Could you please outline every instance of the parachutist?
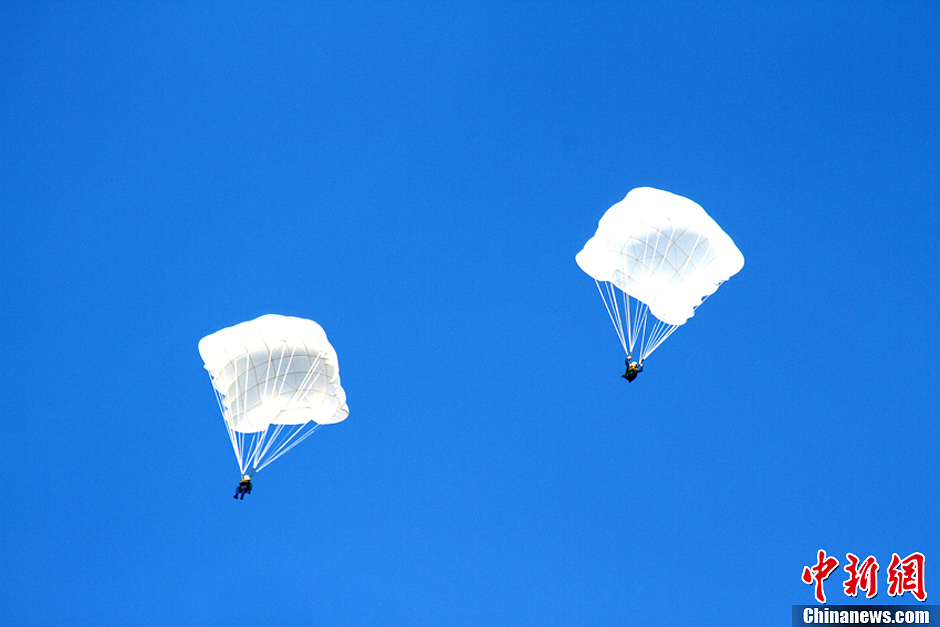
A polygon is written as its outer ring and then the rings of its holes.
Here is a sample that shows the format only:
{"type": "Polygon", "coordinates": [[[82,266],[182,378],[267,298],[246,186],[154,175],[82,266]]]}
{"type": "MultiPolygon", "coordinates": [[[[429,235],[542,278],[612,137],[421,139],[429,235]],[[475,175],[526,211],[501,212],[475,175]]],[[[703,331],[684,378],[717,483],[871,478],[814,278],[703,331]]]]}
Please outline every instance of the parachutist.
{"type": "Polygon", "coordinates": [[[622,377],[626,379],[629,383],[635,380],[638,374],[643,371],[643,365],[636,362],[631,362],[629,356],[625,363],[627,367],[626,371],[622,377]]]}
{"type": "Polygon", "coordinates": [[[237,489],[236,494],[232,497],[238,499],[243,500],[244,496],[251,493],[252,483],[250,477],[244,477],[239,483],[237,489]]]}

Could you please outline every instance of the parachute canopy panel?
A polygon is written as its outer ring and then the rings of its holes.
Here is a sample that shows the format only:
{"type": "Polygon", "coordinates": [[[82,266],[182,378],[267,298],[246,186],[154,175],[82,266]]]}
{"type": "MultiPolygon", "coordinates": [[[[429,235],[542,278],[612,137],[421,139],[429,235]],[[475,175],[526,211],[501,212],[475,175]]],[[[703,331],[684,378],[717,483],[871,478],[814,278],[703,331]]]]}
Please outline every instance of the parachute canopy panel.
{"type": "Polygon", "coordinates": [[[627,295],[647,305],[651,314],[667,325],[680,326],[694,315],[695,308],[721,284],[743,268],[744,258],[732,240],[704,210],[700,205],[686,198],[664,191],[646,187],[631,190],[624,199],[611,207],[600,220],[596,233],[576,256],[577,264],[597,282],[609,282],[627,295]]]}
{"type": "Polygon", "coordinates": [[[266,431],[270,425],[301,425],[311,422],[321,425],[340,422],[349,415],[345,393],[340,383],[337,355],[320,326],[311,320],[279,315],[265,315],[256,319],[223,329],[200,340],[198,348],[218,396],[224,419],[232,434],[249,434],[266,431]]]}

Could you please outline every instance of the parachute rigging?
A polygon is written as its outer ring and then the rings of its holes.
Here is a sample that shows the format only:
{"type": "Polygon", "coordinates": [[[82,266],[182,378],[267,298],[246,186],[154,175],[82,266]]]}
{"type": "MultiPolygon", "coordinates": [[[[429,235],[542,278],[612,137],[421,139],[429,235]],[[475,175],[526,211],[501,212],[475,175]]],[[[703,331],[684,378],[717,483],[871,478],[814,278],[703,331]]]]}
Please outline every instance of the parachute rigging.
{"type": "Polygon", "coordinates": [[[698,204],[684,197],[652,188],[637,188],[608,210],[600,220],[596,233],[576,256],[578,265],[593,278],[627,357],[628,366],[633,358],[639,367],[675,330],[693,316],[696,309],[725,281],[743,268],[743,256],[730,238],[698,204]]]}
{"type": "Polygon", "coordinates": [[[349,415],[345,393],[341,387],[337,357],[322,328],[312,320],[278,315],[266,315],[254,320],[223,329],[200,340],[199,349],[209,375],[243,478],[248,478],[292,449],[323,425],[342,421],[349,415]]]}

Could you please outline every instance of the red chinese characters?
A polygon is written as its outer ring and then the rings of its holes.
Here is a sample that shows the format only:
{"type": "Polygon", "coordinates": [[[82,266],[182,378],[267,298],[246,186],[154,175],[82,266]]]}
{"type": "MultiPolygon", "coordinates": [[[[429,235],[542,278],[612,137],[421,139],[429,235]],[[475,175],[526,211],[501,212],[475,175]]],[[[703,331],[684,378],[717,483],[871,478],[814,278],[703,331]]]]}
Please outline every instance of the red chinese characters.
{"type": "Polygon", "coordinates": [[[919,552],[914,552],[902,560],[896,553],[892,554],[892,558],[887,572],[888,576],[888,596],[902,596],[906,592],[911,592],[916,599],[923,602],[926,598],[924,579],[925,556],[919,552]]]}
{"type": "MultiPolygon", "coordinates": [[[[920,602],[926,601],[925,576],[925,556],[919,552],[915,552],[902,559],[897,553],[893,553],[887,572],[888,595],[893,597],[902,596],[908,591],[920,602]]],[[[849,576],[842,584],[846,596],[856,598],[861,590],[869,600],[878,594],[878,583],[877,579],[879,564],[874,556],[869,556],[863,561],[853,553],[846,553],[847,564],[842,568],[849,576]]],[[[820,603],[826,603],[826,596],[824,590],[824,582],[837,568],[840,562],[834,557],[827,555],[825,550],[818,550],[816,565],[803,567],[801,580],[807,584],[815,584],[814,591],[815,599],[820,603]]]]}
{"type": "Polygon", "coordinates": [[[866,592],[866,598],[874,598],[877,594],[877,573],[879,566],[876,559],[872,556],[867,557],[860,565],[858,557],[851,553],[847,553],[846,557],[849,563],[843,568],[850,576],[843,584],[846,596],[856,597],[859,589],[861,589],[866,592]]]}
{"type": "Polygon", "coordinates": [[[817,556],[817,562],[815,566],[811,567],[804,567],[802,575],[803,582],[807,584],[812,584],[815,580],[815,598],[820,603],[825,603],[826,600],[823,588],[823,583],[837,567],[839,562],[835,557],[826,557],[826,552],[823,550],[819,550],[817,556]]]}

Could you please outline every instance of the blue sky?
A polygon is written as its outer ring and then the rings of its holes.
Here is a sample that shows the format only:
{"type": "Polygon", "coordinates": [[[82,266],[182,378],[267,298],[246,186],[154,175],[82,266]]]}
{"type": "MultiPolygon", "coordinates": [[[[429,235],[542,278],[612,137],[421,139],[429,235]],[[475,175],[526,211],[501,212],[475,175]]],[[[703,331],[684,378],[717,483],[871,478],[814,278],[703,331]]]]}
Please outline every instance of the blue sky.
{"type": "Polygon", "coordinates": [[[0,8],[0,203],[1,435],[0,617],[5,625],[519,625],[785,625],[792,605],[814,602],[800,574],[822,548],[841,561],[825,588],[831,604],[852,602],[840,591],[846,552],[879,559],[879,603],[915,602],[887,597],[885,574],[892,553],[926,555],[928,604],[936,599],[935,565],[940,553],[938,365],[940,142],[940,6],[924,2],[740,3],[736,2],[68,3],[7,1],[0,8]],[[742,249],[746,266],[656,351],[635,383],[622,381],[622,352],[592,280],[573,261],[605,210],[639,185],[663,188],[699,202],[742,249]],[[256,476],[254,493],[242,503],[231,498],[239,472],[195,344],[208,333],[269,312],[301,316],[320,322],[337,350],[351,417],[318,433],[256,476]]]}

